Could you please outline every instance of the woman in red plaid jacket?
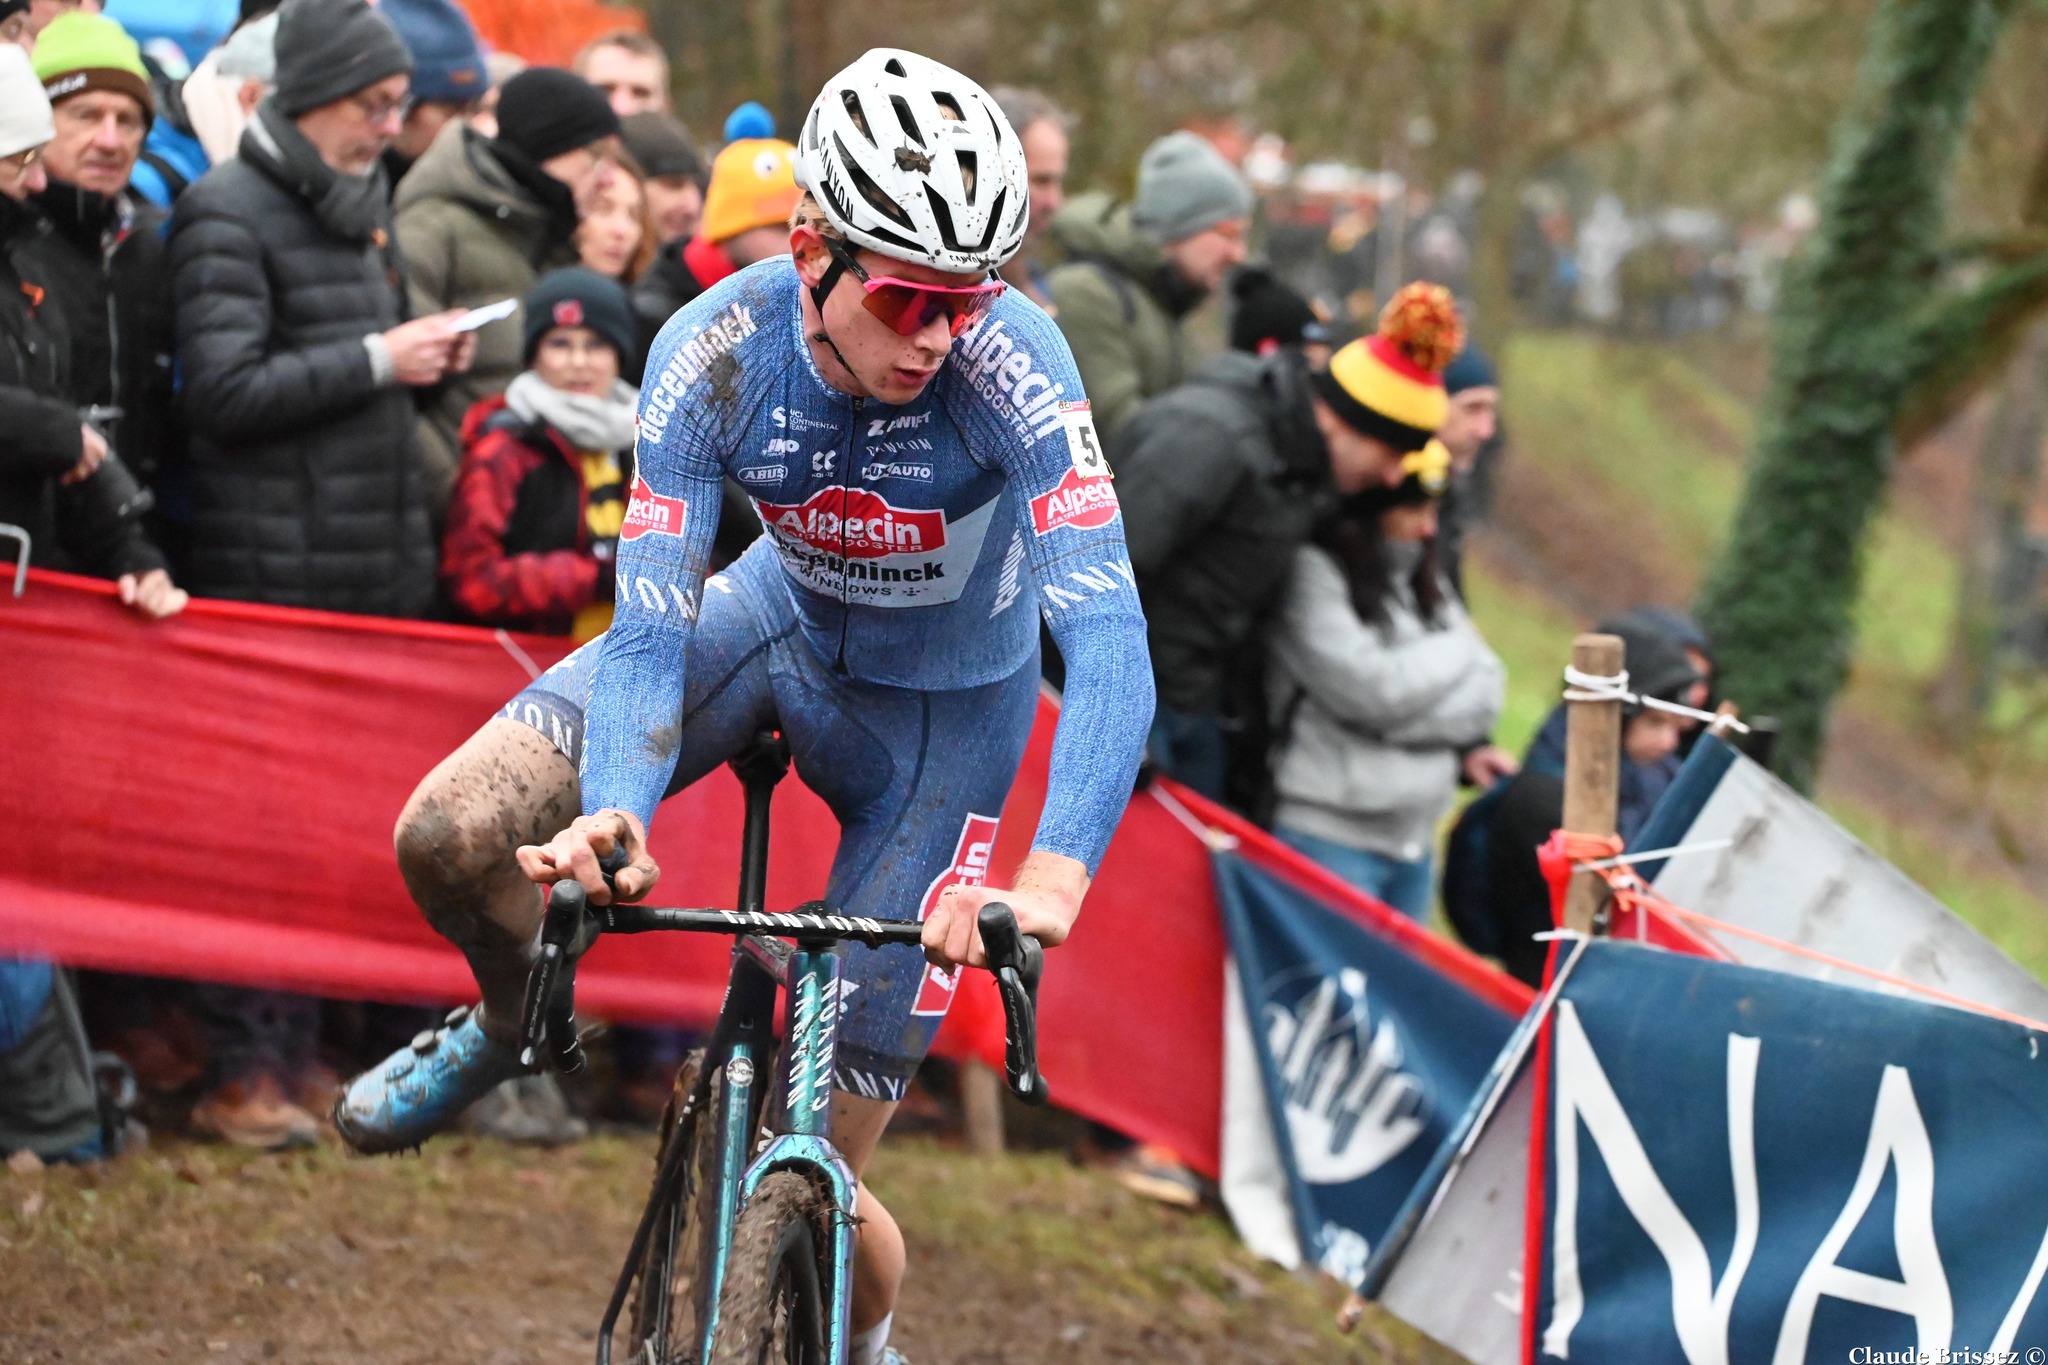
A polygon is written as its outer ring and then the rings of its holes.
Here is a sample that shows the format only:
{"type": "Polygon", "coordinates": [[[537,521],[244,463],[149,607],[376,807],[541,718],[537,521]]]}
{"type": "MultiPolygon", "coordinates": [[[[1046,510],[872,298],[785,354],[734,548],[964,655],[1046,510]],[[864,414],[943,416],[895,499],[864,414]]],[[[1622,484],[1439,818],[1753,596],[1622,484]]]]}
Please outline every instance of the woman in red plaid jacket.
{"type": "Polygon", "coordinates": [[[637,391],[618,377],[632,356],[635,334],[630,302],[622,286],[584,267],[556,271],[540,280],[524,299],[525,369],[500,396],[473,405],[463,423],[464,458],[452,496],[442,547],[441,579],[459,613],[478,623],[590,639],[608,627],[612,613],[613,565],[630,479],[637,391]]]}

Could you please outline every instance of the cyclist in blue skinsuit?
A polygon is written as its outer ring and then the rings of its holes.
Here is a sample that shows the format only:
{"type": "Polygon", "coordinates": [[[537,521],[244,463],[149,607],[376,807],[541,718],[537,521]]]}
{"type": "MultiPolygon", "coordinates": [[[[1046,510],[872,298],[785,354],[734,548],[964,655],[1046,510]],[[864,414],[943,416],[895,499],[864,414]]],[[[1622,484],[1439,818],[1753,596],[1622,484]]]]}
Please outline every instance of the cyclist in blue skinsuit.
{"type": "MultiPolygon", "coordinates": [[[[951,1000],[952,968],[980,960],[973,912],[999,897],[1049,946],[1064,939],[1128,797],[1154,700],[1145,636],[1114,495],[1072,359],[1047,315],[992,277],[1023,239],[1028,193],[1020,145],[993,102],[966,77],[908,52],[875,50],[829,82],[802,129],[792,254],[731,276],[675,315],[656,341],[642,398],[636,474],[620,544],[614,629],[549,670],[421,785],[398,827],[400,867],[430,920],[468,953],[484,1002],[352,1083],[335,1114],[345,1139],[376,1152],[419,1143],[497,1083],[516,1074],[517,1007],[540,916],[533,884],[573,875],[604,901],[596,858],[621,844],[632,860],[617,882],[622,899],[644,897],[659,875],[644,838],[658,800],[730,758],[765,723],[785,729],[800,777],[831,806],[843,830],[826,897],[852,914],[926,918],[925,951],[848,949],[834,1137],[860,1171],[951,1000]],[[995,825],[1036,711],[1040,612],[1069,662],[1048,798],[1031,852],[1005,889],[987,885],[995,825]],[[704,576],[725,475],[746,487],[767,532],[723,574],[704,576]]],[[[864,1188],[853,1328],[877,1360],[902,1268],[901,1234],[864,1188]]]]}

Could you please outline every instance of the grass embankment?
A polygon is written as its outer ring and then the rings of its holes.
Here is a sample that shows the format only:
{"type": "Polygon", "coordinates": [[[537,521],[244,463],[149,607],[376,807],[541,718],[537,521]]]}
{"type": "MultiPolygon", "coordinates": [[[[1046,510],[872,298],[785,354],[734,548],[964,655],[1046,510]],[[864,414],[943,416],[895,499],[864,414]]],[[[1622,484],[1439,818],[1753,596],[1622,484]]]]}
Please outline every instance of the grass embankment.
{"type": "MultiPolygon", "coordinates": [[[[1521,471],[1510,471],[1494,519],[1525,546],[1516,559],[1480,553],[1468,573],[1473,613],[1510,669],[1510,697],[1498,736],[1510,747],[1520,747],[1554,703],[1570,634],[1601,611],[1645,600],[1690,600],[1735,513],[1752,426],[1750,402],[1682,348],[1611,342],[1581,334],[1531,334],[1518,338],[1509,357],[1506,406],[1521,471]],[[1548,496],[1580,517],[1565,533],[1577,544],[1545,543],[1543,527],[1516,526],[1518,488],[1534,501],[1548,496]]],[[[1868,548],[1852,675],[1834,750],[1848,743],[1909,746],[1932,780],[1949,791],[1990,790],[1958,754],[1944,755],[1927,728],[1924,697],[1946,659],[1959,567],[1922,510],[1897,499],[1883,514],[1868,548]]],[[[1824,774],[1820,801],[1837,819],[2041,976],[2048,977],[2048,905],[2007,865],[1958,844],[1942,821],[1833,775],[1845,760],[1824,774]]],[[[2024,820],[2048,794],[2048,727],[2007,723],[2000,796],[2024,820]]],[[[2021,702],[2006,696],[1998,713],[2010,718],[2021,702]]]]}
{"type": "MultiPolygon", "coordinates": [[[[0,1365],[57,1360],[448,1365],[589,1362],[601,1310],[643,1199],[652,1161],[651,1139],[603,1137],[555,1153],[515,1149],[487,1141],[435,1140],[420,1157],[358,1161],[328,1149],[276,1158],[172,1143],[92,1171],[0,1172],[0,1365]]],[[[922,1137],[886,1142],[870,1174],[910,1236],[911,1273],[899,1311],[898,1343],[917,1365],[1196,1361],[1235,1365],[1275,1362],[1431,1365],[1453,1359],[1392,1320],[1374,1316],[1351,1338],[1333,1329],[1339,1290],[1256,1262],[1214,1214],[1184,1215],[1135,1199],[1102,1172],[1077,1169],[1057,1156],[1025,1154],[981,1161],[922,1137]]]]}

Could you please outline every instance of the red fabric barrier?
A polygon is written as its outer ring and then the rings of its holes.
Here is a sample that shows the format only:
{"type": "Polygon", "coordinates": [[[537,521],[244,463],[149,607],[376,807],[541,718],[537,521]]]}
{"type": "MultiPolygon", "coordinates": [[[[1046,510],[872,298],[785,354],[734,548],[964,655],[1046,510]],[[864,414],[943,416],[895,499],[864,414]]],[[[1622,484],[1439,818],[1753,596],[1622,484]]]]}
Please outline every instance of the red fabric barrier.
{"type": "MultiPolygon", "coordinates": [[[[1,598],[0,825],[14,834],[15,854],[0,871],[0,952],[38,952],[81,966],[239,982],[351,997],[456,1002],[475,994],[462,959],[425,924],[404,890],[390,850],[391,829],[413,786],[528,680],[522,656],[543,667],[565,652],[562,640],[198,600],[171,622],[143,623],[115,604],[105,583],[37,571],[24,599],[1,598]]],[[[1167,782],[1134,800],[1095,882],[1078,933],[1050,957],[1041,1000],[1041,1058],[1059,1104],[1143,1138],[1168,1144],[1211,1175],[1218,1167],[1224,944],[1205,845],[1168,803],[1237,838],[1246,856],[1417,952],[1507,1012],[1526,1007],[1526,988],[1370,899],[1227,812],[1167,782]]],[[[730,943],[707,935],[650,935],[604,941],[579,970],[579,1002],[626,1021],[705,1023],[717,1009],[730,943]]],[[[663,805],[649,837],[665,872],[655,899],[664,904],[729,905],[736,885],[741,807],[736,780],[723,769],[663,805]]],[[[822,893],[838,832],[822,802],[793,779],[777,793],[768,903],[778,909],[822,893]]],[[[1056,708],[1046,701],[1004,816],[994,866],[1006,872],[1027,852],[1043,800],[1056,708]]],[[[1001,1062],[1002,1017],[985,973],[968,973],[940,1046],[1001,1062]]]]}

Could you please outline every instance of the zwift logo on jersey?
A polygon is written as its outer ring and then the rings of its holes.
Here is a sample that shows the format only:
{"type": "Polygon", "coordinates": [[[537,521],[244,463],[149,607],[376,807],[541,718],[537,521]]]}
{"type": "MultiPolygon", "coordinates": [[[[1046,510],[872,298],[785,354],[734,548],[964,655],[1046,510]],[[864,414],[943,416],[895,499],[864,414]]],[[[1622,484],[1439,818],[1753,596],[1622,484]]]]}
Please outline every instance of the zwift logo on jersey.
{"type": "Polygon", "coordinates": [[[1042,537],[1066,525],[1091,530],[1105,525],[1119,517],[1120,509],[1111,480],[1107,475],[1083,477],[1078,470],[1070,467],[1054,487],[1031,501],[1030,505],[1035,533],[1042,537]]]}
{"type": "Polygon", "coordinates": [[[687,518],[687,503],[685,499],[668,497],[654,492],[636,472],[621,530],[621,540],[632,541],[647,535],[682,536],[687,518]]]}
{"type": "MultiPolygon", "coordinates": [[[[982,886],[986,884],[1000,818],[969,813],[966,817],[951,863],[930,885],[920,907],[919,921],[928,919],[946,888],[957,886],[982,886]]],[[[958,982],[958,972],[927,965],[917,998],[912,1009],[912,1015],[944,1015],[949,1008],[958,982]]]]}
{"type": "Polygon", "coordinates": [[[705,375],[716,360],[728,354],[759,330],[749,308],[737,301],[674,349],[658,380],[649,382],[643,389],[640,417],[642,436],[653,441],[660,441],[677,405],[692,384],[705,375]]]}
{"type": "Polygon", "coordinates": [[[974,389],[1030,444],[1060,429],[1064,385],[1055,383],[1038,365],[1030,352],[1021,348],[1000,319],[991,319],[975,330],[963,345],[955,348],[951,360],[974,389]]]}
{"type": "Polygon", "coordinates": [[[891,555],[933,552],[946,544],[946,522],[943,510],[898,508],[878,494],[859,488],[829,488],[820,490],[800,504],[786,505],[756,502],[764,524],[783,539],[820,552],[849,559],[873,559],[891,555]]]}

